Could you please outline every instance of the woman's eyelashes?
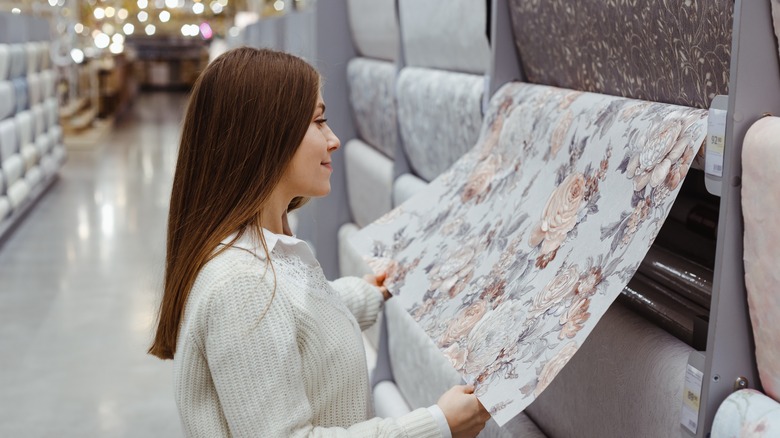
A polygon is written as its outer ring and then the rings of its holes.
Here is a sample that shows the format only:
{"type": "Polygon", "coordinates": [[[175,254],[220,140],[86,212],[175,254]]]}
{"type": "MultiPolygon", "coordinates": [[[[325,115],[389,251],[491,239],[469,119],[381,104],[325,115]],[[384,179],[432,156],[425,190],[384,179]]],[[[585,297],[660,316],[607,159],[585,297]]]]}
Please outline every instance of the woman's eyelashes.
{"type": "Polygon", "coordinates": [[[321,126],[327,123],[328,119],[324,118],[318,118],[320,119],[316,119],[315,122],[316,123],[321,126]]]}

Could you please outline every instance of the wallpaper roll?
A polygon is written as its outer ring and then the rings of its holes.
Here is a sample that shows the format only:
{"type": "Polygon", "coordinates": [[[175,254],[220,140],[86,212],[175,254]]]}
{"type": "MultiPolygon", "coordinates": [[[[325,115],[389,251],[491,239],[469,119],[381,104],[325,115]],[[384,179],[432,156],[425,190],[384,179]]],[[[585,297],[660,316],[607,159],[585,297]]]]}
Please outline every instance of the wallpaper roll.
{"type": "Polygon", "coordinates": [[[15,123],[17,127],[17,137],[20,147],[33,142],[34,134],[33,119],[33,115],[31,111],[28,110],[15,114],[15,123]]]}
{"type": "Polygon", "coordinates": [[[665,285],[706,309],[710,308],[712,291],[713,271],[672,252],[656,246],[652,246],[638,269],[642,274],[655,281],[665,285]]]}
{"type": "Polygon", "coordinates": [[[43,174],[39,166],[34,166],[26,172],[24,176],[26,181],[31,189],[36,187],[40,184],[43,179],[43,174]]]}
{"type": "Polygon", "coordinates": [[[42,82],[42,98],[47,100],[47,102],[52,99],[56,102],[55,94],[57,77],[55,72],[52,70],[45,70],[40,74],[42,82]]]}
{"type": "Polygon", "coordinates": [[[18,113],[25,110],[29,109],[29,97],[28,86],[27,81],[25,77],[19,77],[12,80],[13,88],[14,86],[15,108],[15,112],[18,113]]]}
{"type": "Polygon", "coordinates": [[[23,179],[21,179],[10,186],[7,190],[7,196],[12,209],[16,209],[20,207],[27,198],[29,196],[30,190],[29,184],[23,179]]]}
{"type": "Polygon", "coordinates": [[[348,63],[347,70],[350,101],[358,133],[362,140],[373,146],[387,156],[393,159],[398,143],[398,135],[397,114],[395,100],[395,89],[397,69],[392,63],[361,58],[354,58],[348,63]]]}
{"type": "Polygon", "coordinates": [[[34,138],[36,139],[46,131],[46,114],[43,106],[39,104],[32,107],[31,106],[31,110],[33,115],[34,138]]]}
{"type": "Polygon", "coordinates": [[[6,180],[6,185],[9,187],[19,180],[23,174],[25,169],[25,164],[20,154],[14,154],[7,158],[4,158],[1,164],[6,180]]]}
{"type": "Polygon", "coordinates": [[[0,81],[4,81],[8,80],[9,76],[10,60],[10,50],[8,45],[0,43],[0,81]]]}
{"type": "Polygon", "coordinates": [[[395,0],[347,0],[349,21],[354,43],[360,55],[365,57],[382,59],[392,61],[397,59],[399,54],[399,34],[395,4],[395,0]]]}
{"type": "Polygon", "coordinates": [[[28,97],[29,106],[33,106],[38,104],[41,102],[43,94],[43,85],[41,75],[37,73],[32,73],[27,75],[28,97]]]}
{"type": "Polygon", "coordinates": [[[34,144],[29,144],[22,146],[20,154],[25,165],[25,173],[31,169],[36,166],[39,161],[40,157],[39,151],[34,144]]]}
{"type": "Polygon", "coordinates": [[[12,82],[8,81],[2,81],[0,84],[0,120],[7,118],[16,111],[16,105],[15,90],[12,82]]]}
{"type": "Polygon", "coordinates": [[[46,120],[47,126],[51,127],[58,124],[59,115],[58,112],[59,111],[58,104],[56,98],[49,98],[44,102],[44,106],[46,110],[46,120]]]}
{"type": "Polygon", "coordinates": [[[51,55],[51,43],[46,41],[39,43],[41,48],[40,53],[41,58],[40,65],[42,70],[50,69],[52,68],[51,55]]]}
{"type": "Polygon", "coordinates": [[[14,79],[20,77],[24,75],[26,70],[26,58],[24,49],[22,44],[11,44],[9,46],[10,58],[9,79],[14,79]]]}
{"type": "Polygon", "coordinates": [[[394,183],[393,190],[393,205],[397,206],[402,204],[417,194],[423,191],[427,187],[428,183],[421,179],[411,174],[405,174],[398,177],[394,183]]]}
{"type": "Polygon", "coordinates": [[[35,142],[35,146],[38,151],[39,156],[43,156],[47,154],[50,150],[53,145],[48,134],[44,133],[37,137],[35,142]]]}
{"type": "Polygon", "coordinates": [[[391,205],[393,174],[393,162],[369,146],[357,139],[348,142],[344,149],[346,178],[347,182],[347,193],[351,212],[356,224],[361,227],[370,223],[390,211],[391,205]]]}
{"type": "Polygon", "coordinates": [[[338,233],[339,249],[339,254],[340,276],[356,276],[361,277],[372,272],[370,268],[363,259],[361,254],[355,249],[351,242],[352,236],[357,233],[360,229],[356,224],[348,223],[341,226],[338,233]]]}
{"type": "Polygon", "coordinates": [[[16,127],[13,119],[0,120],[0,161],[8,158],[17,152],[18,148],[16,127]]]}
{"type": "Polygon", "coordinates": [[[58,166],[56,161],[50,153],[41,158],[40,162],[40,166],[41,170],[46,178],[50,177],[56,173],[58,166]]]}
{"type": "Polygon", "coordinates": [[[10,212],[11,208],[11,206],[7,196],[0,196],[0,221],[1,221],[7,217],[10,212]]]}
{"type": "Polygon", "coordinates": [[[487,2],[480,0],[448,0],[445,8],[439,0],[399,0],[399,9],[403,50],[407,66],[421,67],[480,74],[487,72],[490,60],[490,48],[487,36],[487,2]]]}
{"type": "Polygon", "coordinates": [[[58,125],[54,125],[50,127],[49,132],[50,141],[52,142],[52,145],[56,145],[62,143],[63,139],[61,126],[58,125]]]}
{"type": "Polygon", "coordinates": [[[774,400],[752,389],[745,389],[733,393],[726,398],[717,411],[712,426],[711,438],[767,438],[780,436],[780,404],[774,400]]]}
{"type": "Polygon", "coordinates": [[[777,229],[777,218],[780,213],[780,182],[777,172],[780,167],[780,117],[766,117],[756,122],[748,131],[744,140],[742,152],[742,203],[744,223],[744,254],[745,280],[756,351],[756,357],[760,378],[765,393],[776,400],[780,400],[780,332],[776,328],[776,323],[780,317],[780,293],[777,288],[780,283],[780,273],[777,268],[780,264],[780,253],[778,249],[780,234],[777,229]]]}
{"type": "Polygon", "coordinates": [[[537,398],[572,357],[637,270],[667,216],[695,154],[705,139],[707,111],[523,83],[506,84],[493,96],[477,145],[429,185],[425,191],[365,228],[355,238],[355,243],[375,270],[387,272],[386,285],[465,380],[476,384],[478,397],[500,425],[507,422],[537,398]]]}
{"type": "Polygon", "coordinates": [[[28,76],[35,73],[40,71],[41,51],[38,42],[29,42],[24,45],[26,57],[26,69],[28,76]]]}
{"type": "Polygon", "coordinates": [[[52,156],[58,164],[58,166],[62,166],[65,161],[67,157],[66,151],[63,145],[58,144],[54,146],[52,152],[52,156]]]}
{"type": "Polygon", "coordinates": [[[427,180],[432,180],[454,163],[473,146],[477,139],[482,122],[482,113],[481,109],[484,78],[480,76],[416,68],[404,68],[401,72],[398,81],[398,116],[402,141],[411,166],[416,174],[427,180]]]}
{"type": "Polygon", "coordinates": [[[733,1],[679,0],[648,1],[586,0],[574,2],[567,0],[549,0],[541,1],[509,0],[516,44],[524,73],[528,82],[708,109],[713,96],[728,93],[728,87],[731,53],[733,1]]]}

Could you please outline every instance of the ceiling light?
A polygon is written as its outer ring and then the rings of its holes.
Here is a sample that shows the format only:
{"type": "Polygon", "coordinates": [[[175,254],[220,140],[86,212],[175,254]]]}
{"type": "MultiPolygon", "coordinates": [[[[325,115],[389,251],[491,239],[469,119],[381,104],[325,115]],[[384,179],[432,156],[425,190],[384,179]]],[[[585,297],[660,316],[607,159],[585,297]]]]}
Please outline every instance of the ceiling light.
{"type": "Polygon", "coordinates": [[[97,20],[101,20],[106,17],[104,16],[106,15],[104,10],[101,7],[95,8],[93,12],[94,16],[97,20]]]}
{"type": "Polygon", "coordinates": [[[137,4],[140,9],[145,9],[147,6],[148,8],[148,0],[138,0],[137,4]]]}
{"type": "Polygon", "coordinates": [[[139,22],[146,22],[148,18],[148,13],[145,11],[140,11],[138,14],[138,18],[139,22]]]}
{"type": "Polygon", "coordinates": [[[114,8],[109,6],[105,10],[105,15],[106,17],[111,18],[115,15],[115,11],[116,12],[114,8]]]}
{"type": "Polygon", "coordinates": [[[118,44],[114,43],[116,44],[111,44],[110,48],[111,53],[115,54],[119,54],[123,52],[124,48],[125,47],[121,44],[118,44]]]}
{"type": "Polygon", "coordinates": [[[49,5],[53,7],[57,5],[57,0],[50,0],[48,1],[49,5]]]}
{"type": "Polygon", "coordinates": [[[159,17],[160,21],[164,23],[169,21],[171,17],[171,13],[166,10],[162,10],[164,11],[160,12],[159,17]]]}
{"type": "Polygon", "coordinates": [[[273,5],[274,9],[277,11],[281,11],[283,10],[285,5],[283,1],[281,0],[276,0],[273,5]]]}
{"type": "Polygon", "coordinates": [[[201,14],[204,12],[205,8],[205,6],[201,3],[194,3],[192,7],[192,11],[196,14],[201,14]]]}
{"type": "Polygon", "coordinates": [[[178,0],[165,0],[165,6],[168,8],[172,9],[177,7],[178,5],[178,0]]]}
{"type": "Polygon", "coordinates": [[[218,14],[222,12],[223,8],[223,6],[218,3],[219,2],[213,1],[209,5],[213,13],[218,14]]]}
{"type": "Polygon", "coordinates": [[[150,24],[145,27],[145,31],[147,35],[154,35],[156,31],[156,27],[152,24],[150,24]]]}
{"type": "Polygon", "coordinates": [[[124,44],[125,40],[124,35],[120,33],[117,33],[112,36],[112,42],[116,44],[124,44]]]}
{"type": "Polygon", "coordinates": [[[124,20],[127,19],[128,15],[128,10],[123,8],[117,12],[117,16],[120,20],[124,20]]]}
{"type": "Polygon", "coordinates": [[[94,39],[95,46],[101,49],[104,49],[109,46],[110,42],[110,40],[109,36],[103,33],[99,33],[94,39]]]}
{"type": "Polygon", "coordinates": [[[124,34],[128,35],[132,35],[134,32],[134,25],[131,23],[126,23],[123,27],[122,31],[123,29],[124,34]]]}
{"type": "Polygon", "coordinates": [[[108,23],[104,23],[102,27],[103,33],[110,35],[114,34],[115,30],[113,26],[112,25],[108,23]]]}
{"type": "Polygon", "coordinates": [[[228,5],[228,0],[217,0],[217,1],[220,5],[224,7],[228,5]]]}
{"type": "Polygon", "coordinates": [[[83,51],[77,48],[73,48],[70,52],[71,57],[75,63],[80,64],[84,59],[84,55],[83,51]]]}
{"type": "Polygon", "coordinates": [[[80,34],[81,33],[84,31],[84,27],[83,24],[79,23],[76,23],[74,26],[74,30],[75,32],[80,34]]]}

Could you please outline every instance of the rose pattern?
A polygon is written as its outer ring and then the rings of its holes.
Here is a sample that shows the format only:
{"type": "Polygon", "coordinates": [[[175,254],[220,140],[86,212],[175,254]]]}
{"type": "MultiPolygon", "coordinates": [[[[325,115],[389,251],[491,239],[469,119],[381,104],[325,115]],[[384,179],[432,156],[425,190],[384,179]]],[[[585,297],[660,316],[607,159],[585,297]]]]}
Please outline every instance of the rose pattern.
{"type": "Polygon", "coordinates": [[[755,389],[744,389],[732,393],[724,400],[716,412],[712,427],[713,436],[757,438],[780,436],[780,403],[755,389]]]}
{"type": "Polygon", "coordinates": [[[537,386],[534,390],[534,396],[537,397],[547,387],[574,355],[578,351],[578,346],[576,342],[572,341],[567,344],[551,359],[546,363],[539,374],[537,386]]]}
{"type": "Polygon", "coordinates": [[[569,231],[573,229],[576,224],[578,215],[585,195],[585,178],[580,172],[568,176],[559,187],[554,190],[544,208],[540,222],[534,228],[529,240],[529,245],[534,247],[542,243],[541,254],[549,254],[558,249],[566,238],[569,231]]]}
{"type": "Polygon", "coordinates": [[[633,276],[670,208],[706,131],[706,111],[522,83],[509,84],[493,95],[477,145],[428,186],[425,193],[408,200],[399,211],[359,231],[353,244],[371,258],[397,260],[398,266],[391,265],[394,276],[390,289],[466,381],[475,383],[477,395],[485,406],[500,406],[494,417],[501,425],[523,409],[549,384],[633,276]],[[556,155],[552,153],[552,143],[562,139],[556,155]]]}

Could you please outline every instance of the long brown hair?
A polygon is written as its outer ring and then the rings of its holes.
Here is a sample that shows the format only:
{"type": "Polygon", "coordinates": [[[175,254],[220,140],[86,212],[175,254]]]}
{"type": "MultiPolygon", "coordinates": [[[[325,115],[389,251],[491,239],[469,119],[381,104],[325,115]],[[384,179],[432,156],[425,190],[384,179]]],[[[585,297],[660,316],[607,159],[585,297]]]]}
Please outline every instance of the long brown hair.
{"type": "MultiPolygon", "coordinates": [[[[213,61],[202,73],[194,85],[186,113],[175,172],[169,211],[163,297],[160,305],[155,338],[148,352],[162,359],[172,359],[175,353],[180,324],[188,296],[198,274],[205,264],[230,246],[218,246],[233,233],[257,232],[267,253],[260,222],[260,213],[304,137],[316,106],[321,78],[312,66],[295,56],[270,50],[244,47],[228,51],[213,61]]],[[[304,200],[296,197],[290,205],[290,209],[301,206],[304,200]]]]}

